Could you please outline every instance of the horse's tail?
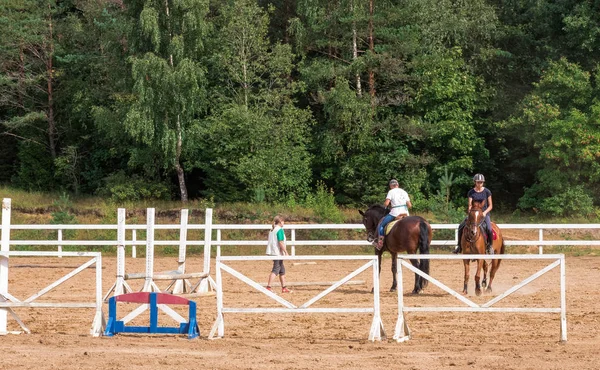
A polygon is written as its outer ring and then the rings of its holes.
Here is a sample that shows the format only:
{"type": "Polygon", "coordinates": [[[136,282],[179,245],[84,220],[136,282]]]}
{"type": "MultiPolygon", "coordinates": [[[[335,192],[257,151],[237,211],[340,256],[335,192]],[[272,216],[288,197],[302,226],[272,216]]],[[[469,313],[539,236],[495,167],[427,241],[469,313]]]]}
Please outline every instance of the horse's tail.
{"type": "MultiPolygon", "coordinates": [[[[419,241],[418,245],[420,254],[429,254],[430,252],[429,247],[430,243],[429,236],[429,224],[424,220],[426,219],[421,218],[419,226],[420,230],[419,241]]],[[[420,268],[424,273],[429,274],[430,266],[430,259],[422,259],[420,262],[420,268]]],[[[424,281],[427,282],[426,278],[424,281]]]]}

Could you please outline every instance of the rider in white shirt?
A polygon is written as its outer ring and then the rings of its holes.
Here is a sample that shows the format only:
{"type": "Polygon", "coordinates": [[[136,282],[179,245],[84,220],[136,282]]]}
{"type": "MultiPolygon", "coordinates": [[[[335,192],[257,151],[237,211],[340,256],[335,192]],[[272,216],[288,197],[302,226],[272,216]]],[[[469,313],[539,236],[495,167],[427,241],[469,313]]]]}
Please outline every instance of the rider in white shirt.
{"type": "Polygon", "coordinates": [[[400,187],[398,182],[396,179],[392,179],[389,183],[390,190],[388,191],[384,205],[386,207],[391,207],[390,213],[386,215],[381,222],[378,231],[379,236],[376,247],[381,250],[383,244],[385,226],[397,217],[403,214],[407,216],[409,215],[408,209],[413,207],[409,197],[408,193],[400,187]]]}

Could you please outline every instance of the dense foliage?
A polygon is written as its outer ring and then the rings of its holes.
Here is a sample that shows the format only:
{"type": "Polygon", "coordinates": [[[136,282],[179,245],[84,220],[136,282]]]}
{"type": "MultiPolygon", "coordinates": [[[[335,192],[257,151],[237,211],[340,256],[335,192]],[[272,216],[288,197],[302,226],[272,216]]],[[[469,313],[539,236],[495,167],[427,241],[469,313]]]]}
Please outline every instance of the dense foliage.
{"type": "Polygon", "coordinates": [[[600,6],[596,0],[297,0],[98,0],[4,0],[0,5],[0,117],[0,182],[32,190],[57,190],[80,194],[98,194],[118,200],[207,198],[216,200],[319,204],[320,194],[333,194],[338,204],[359,205],[382,201],[388,179],[395,177],[412,196],[415,207],[453,217],[464,202],[474,172],[484,172],[497,206],[556,216],[597,213],[600,197],[600,108],[598,74],[600,59],[600,6]]]}

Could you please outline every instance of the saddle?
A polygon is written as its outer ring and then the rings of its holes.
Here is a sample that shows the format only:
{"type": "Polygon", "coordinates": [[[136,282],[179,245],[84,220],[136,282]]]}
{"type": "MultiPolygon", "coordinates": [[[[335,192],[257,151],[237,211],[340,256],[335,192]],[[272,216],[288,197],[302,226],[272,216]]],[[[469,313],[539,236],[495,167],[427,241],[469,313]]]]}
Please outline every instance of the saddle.
{"type": "MultiPolygon", "coordinates": [[[[381,246],[380,248],[376,242],[375,247],[377,250],[381,250],[385,244],[385,238],[391,231],[397,222],[407,216],[406,214],[401,214],[397,216],[396,217],[396,218],[387,224],[384,230],[384,238],[381,246]]],[[[378,230],[379,228],[379,224],[377,228],[378,230]]]]}

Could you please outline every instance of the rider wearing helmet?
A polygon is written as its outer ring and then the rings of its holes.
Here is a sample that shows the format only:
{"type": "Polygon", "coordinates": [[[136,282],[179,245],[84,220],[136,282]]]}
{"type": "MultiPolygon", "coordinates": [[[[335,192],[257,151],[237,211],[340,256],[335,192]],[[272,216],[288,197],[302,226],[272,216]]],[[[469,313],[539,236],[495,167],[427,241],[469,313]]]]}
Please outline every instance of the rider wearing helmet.
{"type": "Polygon", "coordinates": [[[383,245],[384,234],[385,226],[397,217],[403,214],[407,216],[409,215],[408,209],[413,207],[407,192],[399,187],[399,183],[396,179],[392,179],[389,183],[390,189],[386,196],[384,203],[384,207],[391,207],[390,213],[386,215],[381,222],[378,231],[379,237],[375,246],[377,249],[381,249],[383,245]]]}
{"type": "MultiPolygon", "coordinates": [[[[491,191],[483,186],[485,179],[483,174],[478,173],[473,176],[474,187],[470,189],[467,195],[468,199],[468,209],[467,214],[471,210],[473,201],[478,202],[483,202],[483,214],[485,218],[487,236],[488,234],[486,249],[488,254],[494,254],[494,251],[492,247],[493,237],[493,233],[489,214],[493,208],[492,195],[491,191]]],[[[467,217],[458,227],[458,244],[453,253],[457,254],[462,252],[460,241],[461,243],[462,232],[466,223],[467,217]]]]}

